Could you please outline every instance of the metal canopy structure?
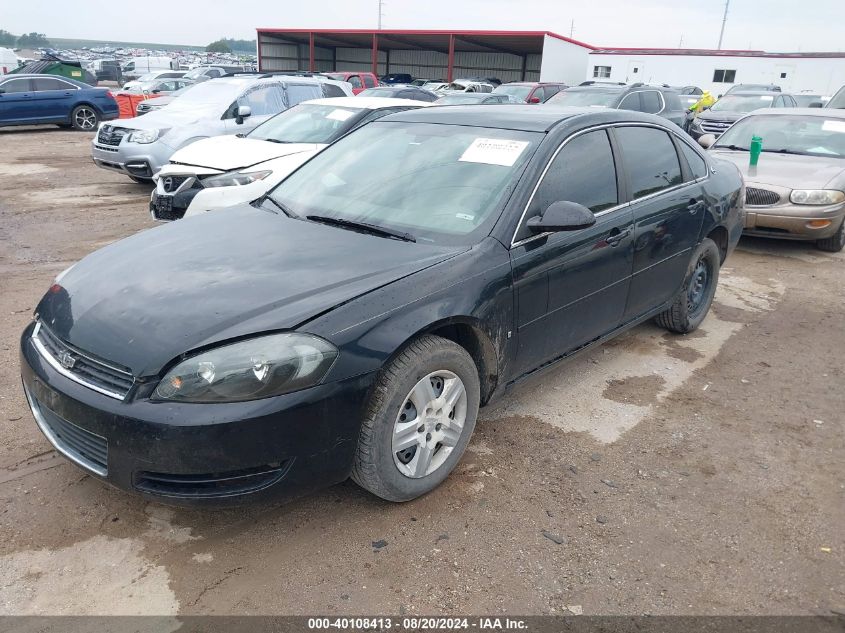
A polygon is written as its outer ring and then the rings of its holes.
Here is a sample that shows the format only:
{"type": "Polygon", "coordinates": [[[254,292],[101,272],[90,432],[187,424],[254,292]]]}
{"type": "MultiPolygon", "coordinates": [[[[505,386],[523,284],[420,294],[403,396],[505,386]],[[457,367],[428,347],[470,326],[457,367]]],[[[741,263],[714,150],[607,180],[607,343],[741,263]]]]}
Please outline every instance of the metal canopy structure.
{"type": "Polygon", "coordinates": [[[579,47],[586,51],[593,50],[593,46],[547,31],[453,31],[431,30],[355,30],[258,28],[259,67],[263,70],[299,70],[318,71],[347,70],[350,64],[357,70],[362,70],[365,63],[374,74],[384,74],[408,67],[444,70],[448,82],[454,78],[456,68],[466,71],[481,70],[505,72],[512,79],[526,79],[529,74],[539,74],[539,60],[542,56],[546,39],[551,38],[579,47]],[[361,56],[365,51],[369,54],[366,60],[361,56]],[[340,61],[346,65],[341,69],[340,61]]]}

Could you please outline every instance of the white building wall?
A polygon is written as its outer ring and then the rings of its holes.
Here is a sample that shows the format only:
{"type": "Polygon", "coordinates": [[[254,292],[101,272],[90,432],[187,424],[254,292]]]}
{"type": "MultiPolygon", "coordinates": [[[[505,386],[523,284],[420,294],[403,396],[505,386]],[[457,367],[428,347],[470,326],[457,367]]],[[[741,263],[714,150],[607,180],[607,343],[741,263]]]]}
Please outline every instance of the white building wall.
{"type": "Polygon", "coordinates": [[[845,58],[808,58],[672,55],[626,55],[593,53],[588,55],[587,73],[580,80],[600,80],[630,83],[637,82],[674,85],[694,85],[710,91],[716,96],[725,92],[734,84],[745,83],[771,83],[781,86],[784,92],[814,91],[826,95],[832,95],[840,86],[845,85],[845,58]],[[713,83],[714,73],[716,69],[736,71],[734,83],[713,83]],[[610,77],[594,77],[595,66],[609,66],[611,70],[610,77]]]}
{"type": "Polygon", "coordinates": [[[588,63],[590,49],[553,37],[546,35],[544,41],[542,60],[540,70],[540,81],[563,82],[569,85],[576,85],[582,81],[584,76],[584,68],[588,63]]]}

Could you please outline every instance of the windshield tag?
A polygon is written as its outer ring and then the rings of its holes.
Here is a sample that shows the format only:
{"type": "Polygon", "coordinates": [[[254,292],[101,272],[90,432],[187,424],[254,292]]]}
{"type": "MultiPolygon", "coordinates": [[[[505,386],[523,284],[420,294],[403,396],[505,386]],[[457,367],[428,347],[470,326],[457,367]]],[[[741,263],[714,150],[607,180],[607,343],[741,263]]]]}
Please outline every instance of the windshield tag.
{"type": "Polygon", "coordinates": [[[326,115],[326,118],[339,121],[345,121],[351,117],[354,113],[348,110],[340,109],[336,109],[326,115]]]}
{"type": "Polygon", "coordinates": [[[468,221],[474,221],[475,217],[476,216],[468,214],[462,213],[456,213],[456,218],[461,219],[468,221]]]}
{"type": "Polygon", "coordinates": [[[825,120],[822,126],[822,130],[827,131],[845,133],[845,121],[825,120]]]}
{"type": "Polygon", "coordinates": [[[513,166],[516,161],[527,146],[529,142],[503,139],[476,138],[460,157],[459,162],[470,162],[504,166],[509,167],[513,166]]]}

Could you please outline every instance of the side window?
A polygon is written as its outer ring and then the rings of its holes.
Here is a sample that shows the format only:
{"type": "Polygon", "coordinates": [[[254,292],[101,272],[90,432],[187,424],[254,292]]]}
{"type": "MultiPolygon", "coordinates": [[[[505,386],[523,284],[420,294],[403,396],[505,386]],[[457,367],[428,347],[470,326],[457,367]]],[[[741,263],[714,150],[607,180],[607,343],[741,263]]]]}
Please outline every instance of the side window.
{"type": "Polygon", "coordinates": [[[557,85],[546,85],[545,90],[546,100],[555,94],[557,94],[561,90],[561,86],[557,85]]]}
{"type": "Polygon", "coordinates": [[[58,79],[45,77],[39,77],[37,78],[33,78],[34,88],[35,91],[70,90],[77,88],[76,87],[58,79]]]}
{"type": "Polygon", "coordinates": [[[288,107],[292,107],[303,101],[322,97],[322,90],[318,84],[287,84],[287,95],[288,107]]]}
{"type": "Polygon", "coordinates": [[[341,97],[345,97],[346,95],[340,87],[336,85],[327,83],[322,83],[322,90],[323,96],[328,98],[341,97]]]}
{"type": "Polygon", "coordinates": [[[374,87],[375,87],[375,82],[372,76],[370,75],[363,75],[363,80],[365,87],[369,88],[374,87]]]}
{"type": "MultiPolygon", "coordinates": [[[[570,201],[584,205],[595,213],[617,205],[618,199],[616,173],[612,150],[607,134],[603,129],[577,136],[565,144],[548,168],[532,200],[525,216],[526,220],[542,213],[553,203],[559,201],[570,201]]],[[[523,224],[517,236],[518,240],[530,236],[529,232],[523,224]]]]}
{"type": "Polygon", "coordinates": [[[266,85],[254,89],[241,96],[237,101],[239,106],[246,105],[250,107],[252,116],[259,116],[279,113],[285,109],[282,88],[278,85],[266,85]]]}
{"type": "Polygon", "coordinates": [[[696,179],[706,176],[708,172],[705,160],[692,148],[687,144],[683,142],[679,142],[682,151],[692,173],[693,178],[696,179]]]}
{"type": "Polygon", "coordinates": [[[629,110],[636,111],[642,111],[640,100],[640,95],[639,91],[634,93],[631,93],[623,98],[619,105],[619,109],[629,110]]]}
{"type": "Polygon", "coordinates": [[[682,176],[679,161],[674,145],[666,132],[653,128],[628,126],[615,128],[615,134],[621,146],[625,167],[629,178],[633,198],[643,197],[677,185],[682,183],[682,176]]]}
{"type": "Polygon", "coordinates": [[[6,93],[12,93],[31,92],[30,79],[14,79],[1,84],[0,86],[4,91],[6,93]]]}
{"type": "Polygon", "coordinates": [[[657,91],[653,91],[645,91],[641,93],[641,103],[643,112],[655,114],[663,110],[663,104],[661,96],[657,91]]]}
{"type": "Polygon", "coordinates": [[[546,100],[546,94],[543,87],[539,85],[534,91],[532,95],[532,97],[534,97],[539,98],[541,103],[546,100]]]}
{"type": "Polygon", "coordinates": [[[353,89],[358,89],[364,87],[360,77],[356,75],[350,75],[347,80],[351,85],[353,89]]]}

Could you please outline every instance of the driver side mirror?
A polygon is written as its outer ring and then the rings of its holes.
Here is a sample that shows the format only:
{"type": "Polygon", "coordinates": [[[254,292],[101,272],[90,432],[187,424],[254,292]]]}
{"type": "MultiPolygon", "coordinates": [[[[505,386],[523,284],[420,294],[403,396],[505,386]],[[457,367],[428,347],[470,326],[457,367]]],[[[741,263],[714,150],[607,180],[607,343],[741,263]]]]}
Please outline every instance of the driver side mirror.
{"type": "Polygon", "coordinates": [[[539,97],[533,96],[528,101],[529,104],[537,104],[541,103],[541,101],[539,97]]]}
{"type": "Polygon", "coordinates": [[[235,111],[235,117],[237,125],[243,124],[245,118],[251,116],[251,110],[250,106],[242,106],[237,107],[235,111]]]}
{"type": "Polygon", "coordinates": [[[711,134],[705,134],[698,138],[699,145],[705,149],[709,148],[715,143],[716,139],[715,135],[711,134]]]}
{"type": "Polygon", "coordinates": [[[586,207],[577,203],[568,201],[559,201],[551,204],[542,215],[530,218],[526,224],[533,233],[568,231],[584,229],[594,225],[596,221],[594,214],[586,207]]]}

